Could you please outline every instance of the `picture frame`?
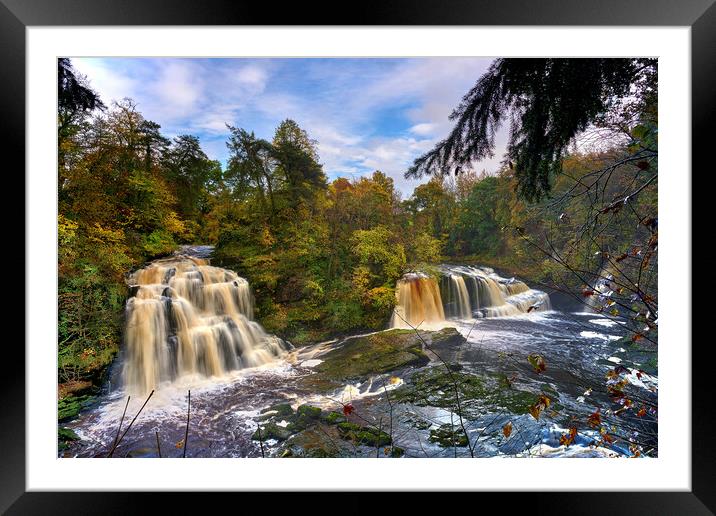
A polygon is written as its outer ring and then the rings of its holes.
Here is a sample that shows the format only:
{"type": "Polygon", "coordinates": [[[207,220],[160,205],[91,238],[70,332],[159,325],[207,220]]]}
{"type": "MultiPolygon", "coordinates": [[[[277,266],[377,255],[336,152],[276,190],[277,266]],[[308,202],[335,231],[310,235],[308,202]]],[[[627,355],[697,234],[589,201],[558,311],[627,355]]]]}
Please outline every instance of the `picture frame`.
{"type": "MultiPolygon", "coordinates": [[[[30,135],[25,133],[26,104],[32,100],[26,94],[26,28],[35,26],[144,25],[208,26],[213,25],[321,25],[522,26],[687,26],[691,28],[692,142],[692,170],[708,170],[709,130],[715,105],[713,92],[716,88],[716,8],[713,0],[600,2],[553,0],[541,3],[538,10],[527,0],[509,0],[486,2],[456,1],[447,9],[439,2],[417,1],[394,1],[356,8],[349,17],[340,15],[326,2],[313,3],[311,11],[298,3],[272,13],[270,6],[217,0],[199,3],[180,0],[173,2],[170,8],[159,0],[104,2],[84,0],[33,0],[0,0],[0,55],[6,72],[2,87],[3,139],[6,149],[19,157],[18,168],[24,168],[25,144],[30,135]]],[[[713,417],[710,408],[712,388],[709,381],[708,338],[691,345],[692,374],[691,443],[699,449],[691,455],[691,492],[526,493],[513,499],[515,504],[538,508],[543,513],[577,512],[587,514],[611,511],[658,514],[682,512],[688,514],[713,514],[716,510],[716,452],[712,437],[713,417]]],[[[3,461],[0,473],[0,508],[10,514],[75,513],[80,506],[90,508],[91,513],[132,512],[145,506],[146,498],[123,493],[26,492],[25,391],[25,354],[18,345],[10,359],[17,366],[8,369],[1,379],[4,404],[0,439],[3,461]]],[[[170,503],[187,510],[188,497],[163,494],[161,503],[170,503]]],[[[704,318],[704,306],[693,302],[693,321],[704,318]]],[[[353,494],[340,503],[357,507],[358,494],[353,494]]],[[[695,195],[691,206],[698,205],[695,195]]]]}

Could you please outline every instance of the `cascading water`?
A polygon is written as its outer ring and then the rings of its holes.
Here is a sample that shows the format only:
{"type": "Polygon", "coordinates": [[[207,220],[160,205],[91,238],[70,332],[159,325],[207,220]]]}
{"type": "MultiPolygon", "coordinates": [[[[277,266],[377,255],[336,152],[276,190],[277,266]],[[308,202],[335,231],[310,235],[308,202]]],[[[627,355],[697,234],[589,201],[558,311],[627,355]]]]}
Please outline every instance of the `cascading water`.
{"type": "Polygon", "coordinates": [[[449,274],[446,279],[448,294],[445,298],[451,301],[445,306],[445,310],[449,317],[464,318],[462,319],[470,318],[472,313],[471,299],[463,276],[455,274],[449,274]]]}
{"type": "Polygon", "coordinates": [[[272,361],[290,346],[283,341],[267,333],[253,318],[253,301],[248,282],[231,271],[208,265],[209,261],[189,256],[180,255],[175,257],[158,260],[128,276],[128,283],[134,295],[127,301],[125,334],[126,354],[123,370],[123,383],[130,392],[144,393],[164,382],[170,382],[184,375],[220,376],[232,370],[261,365],[272,361]]]}
{"type": "Polygon", "coordinates": [[[547,294],[541,291],[532,289],[523,282],[512,278],[504,278],[495,273],[492,269],[484,267],[456,266],[444,265],[440,267],[443,274],[441,282],[441,291],[443,295],[447,313],[449,317],[461,319],[476,317],[499,317],[517,315],[534,311],[543,311],[551,309],[549,298],[547,294]],[[465,290],[470,297],[468,301],[464,301],[465,290]],[[464,291],[461,285],[469,285],[464,291]]]}
{"type": "Polygon", "coordinates": [[[398,282],[396,294],[397,300],[396,312],[400,315],[394,315],[390,327],[399,328],[409,327],[406,321],[412,326],[438,324],[448,319],[469,319],[475,317],[501,317],[518,315],[535,311],[551,310],[549,296],[542,291],[531,289],[524,282],[499,276],[492,269],[463,266],[441,265],[440,270],[441,274],[439,286],[435,280],[425,275],[411,273],[405,276],[398,282]]]}
{"type": "Polygon", "coordinates": [[[445,315],[439,288],[435,279],[423,274],[411,273],[406,275],[397,283],[396,292],[397,301],[395,312],[392,317],[391,328],[407,328],[411,326],[428,325],[445,321],[445,315]]]}

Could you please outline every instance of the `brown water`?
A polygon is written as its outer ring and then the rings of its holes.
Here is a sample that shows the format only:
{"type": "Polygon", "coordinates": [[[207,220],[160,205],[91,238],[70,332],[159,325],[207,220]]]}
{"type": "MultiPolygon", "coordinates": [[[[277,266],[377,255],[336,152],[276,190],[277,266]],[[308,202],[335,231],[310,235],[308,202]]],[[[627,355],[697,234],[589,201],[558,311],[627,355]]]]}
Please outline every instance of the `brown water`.
{"type": "Polygon", "coordinates": [[[436,279],[420,274],[411,274],[406,276],[397,283],[396,291],[397,305],[391,321],[391,328],[406,328],[410,326],[427,325],[444,321],[445,317],[440,291],[436,279]]]}
{"type": "Polygon", "coordinates": [[[282,340],[267,333],[253,318],[253,300],[248,282],[231,271],[209,265],[208,260],[181,255],[156,261],[130,275],[127,281],[135,295],[128,300],[126,310],[125,345],[126,356],[122,373],[123,384],[129,392],[141,394],[184,376],[220,377],[234,370],[267,364],[281,355],[289,347],[282,340]]]}
{"type": "Polygon", "coordinates": [[[456,266],[444,265],[439,268],[441,273],[439,282],[432,277],[419,273],[406,274],[397,284],[396,293],[396,312],[391,321],[392,328],[425,327],[439,325],[450,319],[466,320],[471,318],[515,316],[536,311],[546,311],[551,309],[549,297],[546,293],[531,288],[523,282],[512,278],[504,278],[498,275],[491,269],[466,266],[456,266]]]}

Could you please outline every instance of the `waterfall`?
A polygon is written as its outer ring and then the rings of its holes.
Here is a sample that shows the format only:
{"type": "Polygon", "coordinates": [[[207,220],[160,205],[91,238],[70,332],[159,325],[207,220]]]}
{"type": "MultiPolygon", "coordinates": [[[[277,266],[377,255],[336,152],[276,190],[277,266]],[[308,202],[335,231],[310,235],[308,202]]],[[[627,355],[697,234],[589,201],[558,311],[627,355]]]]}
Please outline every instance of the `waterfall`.
{"type": "Polygon", "coordinates": [[[127,281],[133,294],[126,304],[125,350],[126,356],[122,373],[124,385],[132,392],[143,393],[184,375],[220,376],[232,370],[261,365],[272,361],[290,346],[278,338],[268,334],[253,318],[253,299],[248,282],[231,271],[209,265],[207,260],[181,255],[175,257],[158,260],[130,275],[127,281]]]}
{"type": "Polygon", "coordinates": [[[440,265],[441,274],[439,288],[436,281],[423,274],[409,273],[398,282],[396,292],[397,302],[396,311],[399,315],[394,315],[390,327],[408,327],[402,319],[407,320],[411,325],[439,323],[447,319],[469,319],[475,317],[502,317],[519,315],[536,311],[544,311],[551,310],[549,296],[544,292],[530,288],[527,284],[514,278],[502,278],[491,269],[483,267],[440,265]]]}
{"type": "MultiPolygon", "coordinates": [[[[472,317],[472,310],[471,297],[468,291],[465,280],[462,275],[450,274],[445,277],[443,289],[447,291],[444,300],[444,309],[447,316],[451,318],[458,318],[464,319],[472,317]]],[[[475,299],[480,299],[477,295],[475,299]]]]}
{"type": "Polygon", "coordinates": [[[425,275],[412,273],[406,275],[397,283],[396,292],[396,309],[391,321],[391,328],[407,328],[411,325],[415,327],[439,323],[445,320],[445,315],[439,287],[434,279],[425,275]]]}

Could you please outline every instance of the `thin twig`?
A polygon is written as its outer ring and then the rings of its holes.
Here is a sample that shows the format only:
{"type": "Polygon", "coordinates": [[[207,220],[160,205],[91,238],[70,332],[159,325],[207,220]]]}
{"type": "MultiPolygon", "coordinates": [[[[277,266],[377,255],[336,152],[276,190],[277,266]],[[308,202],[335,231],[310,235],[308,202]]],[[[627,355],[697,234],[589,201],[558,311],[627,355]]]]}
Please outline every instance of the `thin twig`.
{"type": "Polygon", "coordinates": [[[125,406],[116,435],[111,448],[110,453],[107,457],[111,457],[113,452],[117,445],[124,418],[126,414],[126,412],[131,396],[128,396],[125,406]]]}
{"type": "Polygon", "coordinates": [[[161,453],[161,449],[160,444],[159,435],[158,431],[155,431],[156,440],[157,446],[158,457],[160,458],[162,457],[161,453]]]}
{"type": "Polygon", "coordinates": [[[185,458],[186,454],[188,435],[190,416],[190,407],[191,403],[190,390],[188,392],[188,401],[187,418],[184,443],[183,449],[183,453],[182,457],[185,458]]]}
{"type": "Polygon", "coordinates": [[[109,457],[113,457],[112,456],[114,452],[126,435],[148,402],[153,395],[155,391],[153,389],[148,396],[148,397],[126,429],[110,452],[109,457]]]}

